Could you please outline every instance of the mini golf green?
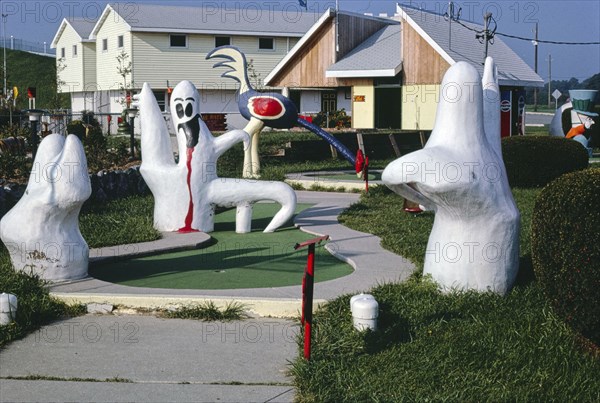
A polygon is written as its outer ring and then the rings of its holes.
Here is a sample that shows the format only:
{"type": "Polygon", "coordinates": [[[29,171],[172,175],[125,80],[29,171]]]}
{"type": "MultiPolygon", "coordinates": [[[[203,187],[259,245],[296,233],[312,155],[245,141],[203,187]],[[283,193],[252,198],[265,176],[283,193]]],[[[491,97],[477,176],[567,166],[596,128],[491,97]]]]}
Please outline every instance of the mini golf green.
{"type": "MultiPolygon", "coordinates": [[[[153,256],[122,261],[90,268],[90,275],[101,280],[129,286],[177,289],[227,289],[281,287],[301,284],[307,257],[307,249],[294,251],[295,244],[316,237],[296,229],[291,222],[274,233],[266,234],[262,232],[280,206],[272,203],[259,203],[254,206],[252,232],[247,234],[235,234],[235,209],[226,211],[215,216],[215,230],[211,235],[214,241],[211,246],[201,249],[153,256]]],[[[319,282],[338,278],[352,273],[353,269],[348,265],[331,256],[322,245],[316,249],[315,270],[315,281],[319,282]]],[[[296,213],[311,206],[307,204],[299,204],[296,213]]]]}
{"type": "MultiPolygon", "coordinates": [[[[355,181],[362,182],[362,179],[358,178],[356,174],[352,173],[345,173],[340,172],[340,173],[325,172],[321,174],[317,173],[306,174],[306,176],[316,177],[320,179],[335,180],[351,180],[355,181]]],[[[368,178],[369,176],[369,181],[374,181],[381,180],[381,173],[377,172],[369,173],[368,178]]]]}

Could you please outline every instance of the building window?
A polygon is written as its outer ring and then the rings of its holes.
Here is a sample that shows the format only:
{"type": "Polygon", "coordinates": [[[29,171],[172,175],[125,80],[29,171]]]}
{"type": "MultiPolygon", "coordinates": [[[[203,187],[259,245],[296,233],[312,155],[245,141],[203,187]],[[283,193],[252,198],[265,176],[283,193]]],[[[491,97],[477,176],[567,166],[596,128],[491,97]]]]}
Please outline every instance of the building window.
{"type": "Polygon", "coordinates": [[[162,91],[158,90],[160,91],[153,91],[153,93],[155,97],[161,112],[165,112],[166,110],[166,98],[165,91],[162,91]]]}
{"type": "Polygon", "coordinates": [[[77,45],[73,45],[72,50],[72,57],[76,58],[78,54],[78,50],[77,45]]]}
{"type": "Polygon", "coordinates": [[[102,42],[102,51],[105,52],[108,50],[108,39],[103,39],[102,42]]]}
{"type": "Polygon", "coordinates": [[[231,45],[231,37],[226,37],[219,36],[215,37],[215,47],[225,46],[227,45],[231,45]]]}
{"type": "Polygon", "coordinates": [[[65,58],[65,52],[66,54],[65,49],[63,46],[61,49],[61,58],[65,58]]]}
{"type": "Polygon", "coordinates": [[[118,48],[123,48],[124,46],[124,37],[125,36],[121,35],[119,36],[118,37],[118,48]]]}
{"type": "Polygon", "coordinates": [[[259,39],[259,49],[262,50],[274,50],[274,39],[272,38],[262,37],[260,38],[259,39]]]}
{"type": "Polygon", "coordinates": [[[186,48],[187,46],[187,35],[181,34],[171,34],[170,37],[170,46],[173,47],[186,48]]]}

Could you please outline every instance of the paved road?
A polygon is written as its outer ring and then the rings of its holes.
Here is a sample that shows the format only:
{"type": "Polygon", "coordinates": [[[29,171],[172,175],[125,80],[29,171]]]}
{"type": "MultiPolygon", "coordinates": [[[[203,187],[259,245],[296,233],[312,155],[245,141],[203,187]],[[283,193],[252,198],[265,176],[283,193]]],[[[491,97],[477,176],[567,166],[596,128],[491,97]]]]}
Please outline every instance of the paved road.
{"type": "Polygon", "coordinates": [[[541,124],[548,125],[552,122],[553,114],[549,113],[543,113],[529,112],[529,110],[526,114],[526,125],[533,124],[541,124]]]}
{"type": "Polygon", "coordinates": [[[268,319],[253,319],[231,322],[203,322],[191,320],[164,319],[148,316],[88,315],[54,323],[10,345],[0,354],[0,402],[35,402],[67,401],[90,402],[286,402],[294,400],[292,380],[286,376],[290,361],[298,354],[295,338],[299,328],[291,321],[268,319]]]}

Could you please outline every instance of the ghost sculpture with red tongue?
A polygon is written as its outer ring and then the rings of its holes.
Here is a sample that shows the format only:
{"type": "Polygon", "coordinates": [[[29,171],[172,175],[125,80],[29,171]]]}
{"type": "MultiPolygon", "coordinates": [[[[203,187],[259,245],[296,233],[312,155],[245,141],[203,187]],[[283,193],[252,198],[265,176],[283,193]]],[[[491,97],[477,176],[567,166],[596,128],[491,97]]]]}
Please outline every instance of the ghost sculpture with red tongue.
{"type": "Polygon", "coordinates": [[[518,272],[520,215],[509,187],[500,147],[500,116],[499,93],[494,62],[488,57],[485,65],[483,81],[474,67],[464,62],[455,63],[445,74],[440,90],[441,96],[431,137],[423,149],[406,155],[388,165],[382,175],[383,182],[391,189],[405,198],[422,205],[436,214],[425,254],[424,274],[428,274],[445,290],[454,289],[488,291],[504,294],[511,288],[518,272]]]}
{"type": "Polygon", "coordinates": [[[243,141],[247,147],[250,140],[246,130],[234,130],[217,137],[212,135],[200,115],[200,95],[191,81],[182,81],[174,89],[171,95],[170,107],[178,141],[179,163],[174,162],[168,130],[157,102],[149,85],[145,83],[140,94],[133,98],[140,111],[142,163],[140,170],[155,199],[154,225],[157,230],[188,232],[196,231],[213,232],[215,206],[237,207],[236,231],[240,233],[250,232],[251,227],[252,205],[259,200],[270,200],[278,202],[281,207],[264,231],[272,232],[287,222],[294,213],[296,205],[296,194],[290,186],[282,182],[251,181],[227,178],[218,178],[216,171],[218,158],[235,144],[243,141]]]}

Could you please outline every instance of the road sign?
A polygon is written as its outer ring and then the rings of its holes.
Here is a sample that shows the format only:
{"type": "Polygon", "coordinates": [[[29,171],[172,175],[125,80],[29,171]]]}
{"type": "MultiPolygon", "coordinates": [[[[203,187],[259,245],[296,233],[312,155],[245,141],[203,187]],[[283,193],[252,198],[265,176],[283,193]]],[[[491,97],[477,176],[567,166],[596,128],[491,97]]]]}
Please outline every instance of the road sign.
{"type": "Polygon", "coordinates": [[[557,88],[551,95],[556,99],[554,100],[558,100],[562,95],[562,94],[557,88]]]}

